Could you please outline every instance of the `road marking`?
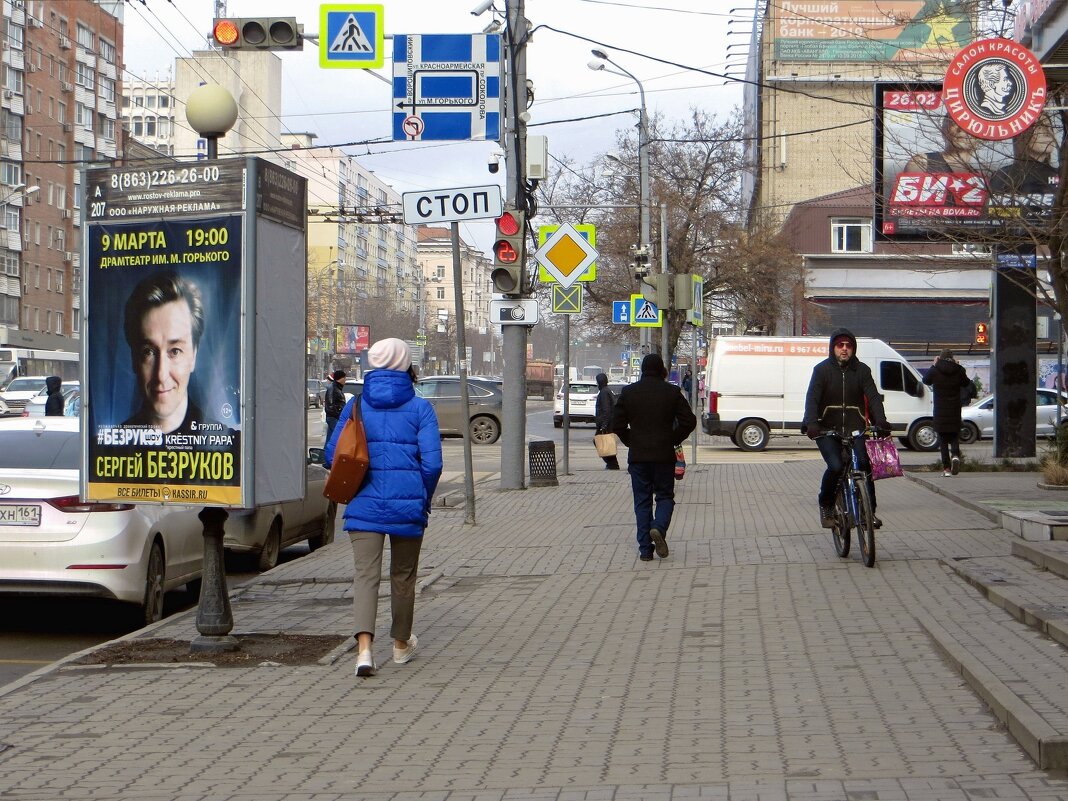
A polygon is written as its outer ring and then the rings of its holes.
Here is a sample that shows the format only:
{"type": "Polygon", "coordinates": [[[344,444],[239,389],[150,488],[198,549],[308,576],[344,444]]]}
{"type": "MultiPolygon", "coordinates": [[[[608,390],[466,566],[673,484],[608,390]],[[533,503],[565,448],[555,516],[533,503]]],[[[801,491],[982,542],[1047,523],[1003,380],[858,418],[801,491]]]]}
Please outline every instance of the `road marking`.
{"type": "Polygon", "coordinates": [[[9,659],[0,659],[0,664],[13,665],[44,665],[51,664],[56,660],[33,660],[25,659],[27,660],[9,659]]]}

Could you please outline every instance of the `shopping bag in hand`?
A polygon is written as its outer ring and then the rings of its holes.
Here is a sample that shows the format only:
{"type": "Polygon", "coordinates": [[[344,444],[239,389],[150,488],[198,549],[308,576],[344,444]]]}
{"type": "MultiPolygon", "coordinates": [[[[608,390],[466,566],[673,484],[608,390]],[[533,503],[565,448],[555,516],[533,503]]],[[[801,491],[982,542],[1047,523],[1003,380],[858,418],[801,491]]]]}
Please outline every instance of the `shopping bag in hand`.
{"type": "Polygon", "coordinates": [[[874,438],[865,440],[865,446],[871,466],[871,472],[873,480],[902,476],[902,470],[900,464],[898,451],[891,438],[874,438]]]}
{"type": "Polygon", "coordinates": [[[680,445],[675,447],[675,453],[676,459],[674,476],[676,480],[680,480],[684,478],[686,466],[685,457],[683,447],[680,445]]]}

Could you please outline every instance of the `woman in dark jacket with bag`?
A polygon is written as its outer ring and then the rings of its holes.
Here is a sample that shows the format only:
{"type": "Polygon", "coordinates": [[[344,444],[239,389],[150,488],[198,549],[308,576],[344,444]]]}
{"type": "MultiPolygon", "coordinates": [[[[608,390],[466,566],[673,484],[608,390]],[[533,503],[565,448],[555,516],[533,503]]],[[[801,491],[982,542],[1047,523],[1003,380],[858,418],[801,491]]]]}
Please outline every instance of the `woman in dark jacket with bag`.
{"type": "Polygon", "coordinates": [[[959,434],[961,427],[962,390],[973,386],[963,367],[956,362],[950,350],[944,350],[936,359],[924,378],[924,383],[932,387],[934,399],[934,425],[939,437],[943,470],[943,476],[958,475],[960,462],[959,434]],[[949,455],[952,448],[952,459],[949,455]]]}
{"type": "Polygon", "coordinates": [[[442,455],[438,422],[431,404],[415,394],[410,353],[406,342],[392,338],[377,341],[368,352],[369,373],[365,377],[362,395],[347,402],[326,449],[326,465],[332,464],[338,441],[357,401],[366,434],[370,465],[364,483],[344,511],[344,530],[349,533],[355,564],[353,604],[358,651],[356,676],[373,676],[377,667],[372,655],[384,540],[389,535],[391,552],[390,568],[393,651],[394,661],[402,665],[412,659],[419,640],[412,632],[418,559],[434,493],[442,470],[442,455]]]}
{"type": "MultiPolygon", "coordinates": [[[[595,378],[597,385],[599,389],[595,404],[596,435],[612,435],[612,417],[615,400],[613,393],[608,388],[608,378],[606,374],[600,372],[595,378]]],[[[617,455],[602,456],[607,470],[620,470],[617,455]]]]}

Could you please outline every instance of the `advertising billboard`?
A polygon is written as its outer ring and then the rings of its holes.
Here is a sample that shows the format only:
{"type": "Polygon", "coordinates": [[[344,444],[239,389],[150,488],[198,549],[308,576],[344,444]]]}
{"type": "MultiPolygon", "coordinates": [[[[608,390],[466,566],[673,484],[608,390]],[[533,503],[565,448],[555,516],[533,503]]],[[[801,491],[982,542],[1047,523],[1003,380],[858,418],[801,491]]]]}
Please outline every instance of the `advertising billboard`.
{"type": "Polygon", "coordinates": [[[370,347],[370,327],[366,325],[336,325],[335,330],[335,354],[356,355],[370,347]]]}
{"type": "Polygon", "coordinates": [[[243,346],[241,315],[242,216],[234,213],[210,217],[91,224],[88,231],[86,276],[91,323],[87,328],[85,349],[91,375],[87,387],[88,473],[86,478],[89,500],[127,500],[228,505],[241,502],[241,455],[240,383],[243,346]]]}
{"type": "Polygon", "coordinates": [[[935,59],[957,50],[973,39],[973,29],[967,0],[835,0],[831,2],[814,3],[801,0],[784,0],[776,5],[772,16],[773,58],[780,61],[805,62],[909,62],[935,59]]]}
{"type": "Polygon", "coordinates": [[[948,115],[941,83],[919,84],[876,84],[875,180],[876,204],[874,225],[876,238],[902,241],[975,240],[1003,233],[1034,235],[1050,224],[1054,200],[1059,187],[1059,145],[1065,134],[1058,115],[1046,113],[1015,137],[1002,140],[986,140],[971,135],[948,115]]]}

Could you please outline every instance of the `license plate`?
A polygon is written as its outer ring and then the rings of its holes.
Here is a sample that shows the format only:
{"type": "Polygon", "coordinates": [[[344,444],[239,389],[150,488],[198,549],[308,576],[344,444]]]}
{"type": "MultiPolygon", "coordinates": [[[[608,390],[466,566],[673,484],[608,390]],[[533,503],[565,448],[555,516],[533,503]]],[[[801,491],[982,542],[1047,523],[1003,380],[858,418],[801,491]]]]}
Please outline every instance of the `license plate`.
{"type": "Polygon", "coordinates": [[[0,505],[0,526],[40,526],[41,509],[40,505],[0,505]]]}

